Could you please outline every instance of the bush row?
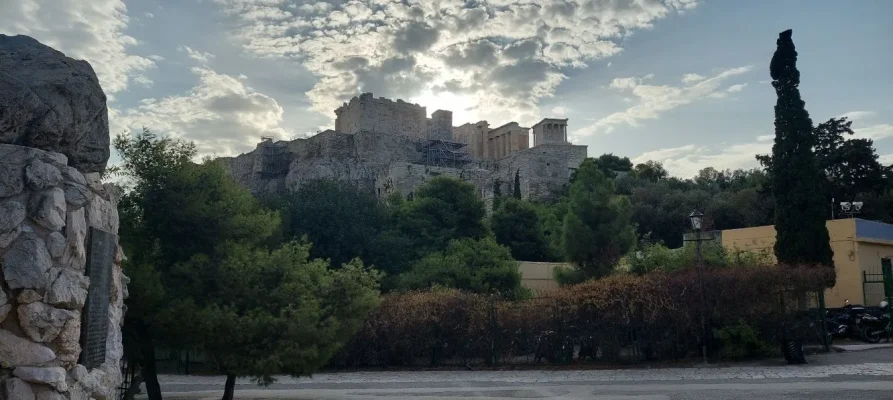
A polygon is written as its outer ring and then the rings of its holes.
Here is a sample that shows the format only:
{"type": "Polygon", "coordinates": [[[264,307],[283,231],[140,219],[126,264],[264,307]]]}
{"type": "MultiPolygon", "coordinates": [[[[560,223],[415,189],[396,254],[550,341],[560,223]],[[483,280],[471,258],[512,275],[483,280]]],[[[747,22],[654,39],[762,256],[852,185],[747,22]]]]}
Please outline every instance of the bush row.
{"type": "MultiPolygon", "coordinates": [[[[705,336],[711,354],[720,354],[720,347],[736,345],[711,339],[712,332],[751,326],[764,343],[777,343],[795,310],[804,308],[811,296],[822,289],[829,278],[826,269],[803,267],[759,266],[744,268],[705,269],[700,273],[691,269],[673,272],[656,272],[642,275],[621,274],[541,293],[531,300],[511,301],[492,296],[470,294],[451,289],[437,289],[390,294],[384,297],[380,306],[369,315],[362,328],[330,363],[335,367],[389,366],[461,364],[515,364],[533,362],[567,363],[573,359],[587,358],[610,362],[678,359],[698,354],[705,336]]],[[[726,339],[735,335],[718,335],[726,339]]]]}

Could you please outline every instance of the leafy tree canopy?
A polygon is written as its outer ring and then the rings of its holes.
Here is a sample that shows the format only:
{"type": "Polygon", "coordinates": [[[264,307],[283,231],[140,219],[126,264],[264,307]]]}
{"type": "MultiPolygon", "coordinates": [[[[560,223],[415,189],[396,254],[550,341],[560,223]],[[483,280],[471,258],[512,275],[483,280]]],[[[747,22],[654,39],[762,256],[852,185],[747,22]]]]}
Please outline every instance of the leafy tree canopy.
{"type": "Polygon", "coordinates": [[[411,269],[399,277],[402,289],[415,289],[426,288],[437,285],[467,290],[477,293],[498,293],[506,295],[515,295],[520,289],[521,278],[517,262],[512,258],[509,249],[498,244],[491,238],[478,239],[465,238],[451,241],[444,250],[432,253],[419,260],[411,269]]]}
{"type": "Polygon", "coordinates": [[[495,210],[491,219],[491,225],[496,242],[509,248],[515,259],[527,261],[551,261],[557,258],[544,232],[544,225],[540,218],[536,206],[526,201],[514,199],[507,199],[500,203],[499,208],[495,210]]]}
{"type": "Polygon", "coordinates": [[[632,210],[628,199],[615,195],[613,182],[607,178],[596,161],[588,158],[582,163],[570,188],[568,199],[568,210],[564,220],[563,239],[564,251],[568,260],[575,264],[576,270],[573,276],[565,275],[562,280],[570,281],[604,276],[612,272],[620,258],[633,247],[635,240],[635,232],[631,222],[632,210]]]}

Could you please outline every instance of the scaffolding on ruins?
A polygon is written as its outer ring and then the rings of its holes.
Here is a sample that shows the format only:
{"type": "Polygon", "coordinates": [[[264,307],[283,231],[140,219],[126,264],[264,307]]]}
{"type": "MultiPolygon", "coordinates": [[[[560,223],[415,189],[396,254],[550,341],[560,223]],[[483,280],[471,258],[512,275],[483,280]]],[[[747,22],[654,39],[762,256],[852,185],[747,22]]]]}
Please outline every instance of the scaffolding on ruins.
{"type": "Polygon", "coordinates": [[[463,143],[451,142],[433,139],[435,140],[429,140],[418,149],[424,156],[426,166],[448,167],[457,168],[461,167],[471,161],[463,143]]]}

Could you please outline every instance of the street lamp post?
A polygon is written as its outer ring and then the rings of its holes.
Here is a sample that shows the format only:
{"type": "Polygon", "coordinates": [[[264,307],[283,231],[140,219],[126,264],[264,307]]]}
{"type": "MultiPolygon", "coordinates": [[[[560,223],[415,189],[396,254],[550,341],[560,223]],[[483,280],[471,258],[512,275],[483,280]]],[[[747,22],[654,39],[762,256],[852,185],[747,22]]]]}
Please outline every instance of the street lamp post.
{"type": "Polygon", "coordinates": [[[701,247],[701,233],[703,229],[703,220],[704,214],[695,209],[689,216],[692,228],[695,232],[696,252],[696,268],[699,287],[701,306],[700,320],[702,333],[701,348],[703,361],[706,365],[708,363],[707,352],[707,340],[708,334],[706,326],[706,304],[702,272],[703,266],[703,259],[701,247]]]}

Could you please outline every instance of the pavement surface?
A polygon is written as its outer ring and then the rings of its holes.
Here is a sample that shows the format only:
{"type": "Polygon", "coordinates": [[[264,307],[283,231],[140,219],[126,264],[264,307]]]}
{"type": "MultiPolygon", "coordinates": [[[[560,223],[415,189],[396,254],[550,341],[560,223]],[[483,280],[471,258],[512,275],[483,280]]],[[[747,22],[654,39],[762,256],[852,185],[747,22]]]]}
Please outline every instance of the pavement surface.
{"type": "MultiPolygon", "coordinates": [[[[833,353],[811,356],[808,365],[790,366],[776,360],[743,364],[725,364],[686,368],[643,368],[607,370],[436,371],[391,371],[324,373],[308,378],[277,377],[277,383],[263,388],[253,384],[250,379],[238,379],[236,389],[236,399],[286,399],[317,400],[368,399],[421,399],[432,400],[483,399],[586,399],[609,400],[744,399],[774,400],[779,399],[837,400],[893,399],[893,349],[883,348],[868,351],[833,353]]],[[[159,378],[166,400],[220,399],[225,377],[163,375],[159,378]]]]}

